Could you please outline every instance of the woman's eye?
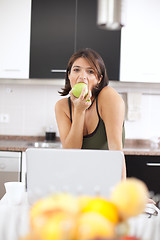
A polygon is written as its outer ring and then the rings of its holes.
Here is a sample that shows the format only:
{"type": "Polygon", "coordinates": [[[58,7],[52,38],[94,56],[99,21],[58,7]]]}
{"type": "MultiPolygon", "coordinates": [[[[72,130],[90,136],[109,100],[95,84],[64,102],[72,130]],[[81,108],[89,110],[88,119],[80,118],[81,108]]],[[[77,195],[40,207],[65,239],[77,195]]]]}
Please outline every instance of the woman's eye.
{"type": "Polygon", "coordinates": [[[91,74],[94,74],[94,71],[92,70],[87,71],[91,74]]]}
{"type": "Polygon", "coordinates": [[[80,70],[78,68],[74,68],[74,72],[78,72],[80,70]]]}

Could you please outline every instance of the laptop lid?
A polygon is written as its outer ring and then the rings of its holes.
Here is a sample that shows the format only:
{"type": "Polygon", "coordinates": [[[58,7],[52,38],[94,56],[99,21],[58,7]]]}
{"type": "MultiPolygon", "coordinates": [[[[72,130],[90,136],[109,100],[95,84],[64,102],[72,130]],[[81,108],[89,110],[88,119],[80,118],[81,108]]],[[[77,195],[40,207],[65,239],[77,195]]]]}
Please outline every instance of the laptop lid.
{"type": "Polygon", "coordinates": [[[58,149],[54,149],[30,148],[26,150],[27,178],[27,189],[28,193],[33,193],[39,191],[44,194],[47,194],[52,191],[55,192],[59,192],[66,191],[72,194],[79,194],[77,193],[93,195],[98,194],[106,197],[110,196],[110,192],[115,185],[121,180],[123,161],[123,153],[120,151],[96,150],[58,149]]]}

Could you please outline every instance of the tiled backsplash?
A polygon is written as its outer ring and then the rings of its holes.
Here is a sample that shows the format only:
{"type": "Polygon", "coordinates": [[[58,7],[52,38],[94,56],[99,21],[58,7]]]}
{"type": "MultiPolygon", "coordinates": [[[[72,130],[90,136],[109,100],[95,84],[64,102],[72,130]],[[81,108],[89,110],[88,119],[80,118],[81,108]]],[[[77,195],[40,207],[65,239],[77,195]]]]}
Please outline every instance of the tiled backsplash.
{"type": "MultiPolygon", "coordinates": [[[[1,83],[0,86],[0,114],[8,114],[9,119],[9,123],[0,123],[0,135],[23,135],[30,136],[28,135],[37,136],[44,135],[47,128],[51,125],[53,125],[53,130],[59,135],[56,123],[54,109],[55,104],[61,97],[58,93],[62,86],[63,85],[46,84],[46,86],[44,81],[43,84],[23,84],[1,83]]],[[[147,139],[157,135],[160,136],[160,109],[159,111],[160,94],[150,94],[146,93],[141,96],[140,116],[141,115],[140,119],[135,121],[128,121],[127,118],[125,122],[126,134],[126,138],[134,138],[147,139]]],[[[126,89],[126,87],[117,88],[117,91],[120,92],[126,103],[126,112],[127,110],[127,91],[137,92],[137,89],[134,89],[135,83],[129,88],[131,89],[126,89]]],[[[113,87],[115,87],[113,83],[113,87]]]]}
{"type": "Polygon", "coordinates": [[[54,110],[55,103],[59,98],[57,91],[59,90],[59,87],[50,86],[28,85],[14,85],[8,84],[10,85],[0,85],[0,113],[9,114],[9,123],[0,123],[0,134],[5,135],[44,135],[47,127],[53,125],[54,131],[57,131],[54,110]]]}

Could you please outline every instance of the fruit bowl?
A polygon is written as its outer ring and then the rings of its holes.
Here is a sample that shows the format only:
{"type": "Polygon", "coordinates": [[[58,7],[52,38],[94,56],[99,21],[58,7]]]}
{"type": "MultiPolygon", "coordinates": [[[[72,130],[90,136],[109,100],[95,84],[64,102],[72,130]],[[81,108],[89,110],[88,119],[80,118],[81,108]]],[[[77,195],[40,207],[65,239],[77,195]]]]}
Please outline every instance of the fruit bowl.
{"type": "Polygon", "coordinates": [[[137,238],[129,237],[129,228],[128,219],[138,215],[144,211],[148,198],[148,190],[145,184],[140,180],[132,178],[119,182],[114,188],[109,199],[102,196],[93,196],[83,195],[75,196],[68,193],[56,193],[44,198],[40,199],[34,204],[31,206],[30,213],[30,231],[24,240],[97,240],[138,240],[137,238]]]}

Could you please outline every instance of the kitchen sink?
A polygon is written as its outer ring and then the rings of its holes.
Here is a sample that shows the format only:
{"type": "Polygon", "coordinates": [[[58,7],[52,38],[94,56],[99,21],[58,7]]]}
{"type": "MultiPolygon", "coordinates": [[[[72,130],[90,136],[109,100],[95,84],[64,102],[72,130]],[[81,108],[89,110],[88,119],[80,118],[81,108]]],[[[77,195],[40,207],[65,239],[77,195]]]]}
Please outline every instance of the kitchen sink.
{"type": "Polygon", "coordinates": [[[30,147],[41,148],[61,148],[61,143],[59,142],[32,142],[28,143],[29,148],[30,147]]]}

